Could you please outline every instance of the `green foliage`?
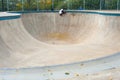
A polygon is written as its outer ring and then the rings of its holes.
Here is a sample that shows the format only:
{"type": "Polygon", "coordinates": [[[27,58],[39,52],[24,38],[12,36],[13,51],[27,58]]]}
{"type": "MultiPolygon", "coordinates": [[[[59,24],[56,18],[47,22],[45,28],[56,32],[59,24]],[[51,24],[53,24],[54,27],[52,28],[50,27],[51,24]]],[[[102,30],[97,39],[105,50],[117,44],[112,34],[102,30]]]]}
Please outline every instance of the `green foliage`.
{"type": "Polygon", "coordinates": [[[62,8],[67,9],[67,0],[55,0],[54,3],[55,10],[58,10],[62,8]]]}
{"type": "Polygon", "coordinates": [[[70,3],[70,9],[74,10],[78,10],[79,8],[83,8],[83,0],[70,0],[69,5],[70,3]]]}
{"type": "Polygon", "coordinates": [[[52,4],[52,0],[40,0],[39,3],[39,9],[42,10],[51,10],[52,4]]]}
{"type": "MultiPolygon", "coordinates": [[[[30,10],[31,11],[36,10],[34,11],[39,10],[52,10],[50,9],[54,8],[54,10],[58,10],[62,8],[70,10],[78,10],[82,9],[91,10],[99,10],[100,8],[100,0],[4,0],[4,10],[15,11],[21,11],[22,9],[26,11],[30,10]],[[9,1],[8,3],[6,2],[9,1]]],[[[101,8],[105,10],[105,9],[109,10],[113,9],[116,10],[117,8],[117,1],[119,0],[101,0],[102,4],[101,2],[101,8]]],[[[1,0],[0,1],[0,12],[2,9],[2,4],[1,0]]],[[[119,5],[118,7],[120,7],[120,2],[119,5]]]]}
{"type": "Polygon", "coordinates": [[[24,7],[24,10],[36,10],[37,8],[36,4],[37,6],[37,1],[35,0],[24,0],[24,5],[23,3],[24,7]]]}
{"type": "Polygon", "coordinates": [[[92,10],[90,9],[95,10],[100,8],[100,0],[86,0],[86,3],[85,8],[90,10],[92,10]]]}
{"type": "Polygon", "coordinates": [[[117,3],[117,0],[105,0],[105,9],[116,9],[117,8],[117,4],[116,6],[117,3]]]}

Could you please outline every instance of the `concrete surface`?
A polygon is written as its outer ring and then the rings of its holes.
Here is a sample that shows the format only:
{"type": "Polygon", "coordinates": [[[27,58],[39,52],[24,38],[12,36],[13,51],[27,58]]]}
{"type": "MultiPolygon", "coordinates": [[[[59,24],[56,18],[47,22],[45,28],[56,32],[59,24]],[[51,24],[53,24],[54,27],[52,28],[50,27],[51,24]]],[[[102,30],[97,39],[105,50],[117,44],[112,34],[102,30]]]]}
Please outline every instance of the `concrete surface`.
{"type": "Polygon", "coordinates": [[[21,14],[17,13],[12,13],[4,12],[0,12],[0,17],[4,17],[13,16],[17,16],[21,14]]]}
{"type": "MultiPolygon", "coordinates": [[[[91,80],[95,79],[98,80],[99,78],[94,76],[93,78],[94,73],[98,74],[97,76],[104,74],[109,74],[113,71],[117,72],[116,71],[119,70],[120,61],[119,57],[120,45],[120,16],[104,15],[100,14],[86,13],[68,13],[64,16],[60,16],[56,13],[30,13],[28,14],[22,14],[21,18],[9,20],[0,21],[0,68],[1,66],[0,75],[1,73],[0,78],[6,80],[14,79],[14,80],[29,79],[34,80],[32,79],[47,80],[54,80],[52,79],[59,80],[67,80],[65,79],[74,80],[79,80],[82,76],[82,80],[91,80]],[[55,65],[59,65],[61,64],[67,64],[69,65],[53,66],[55,65]],[[116,69],[110,70],[112,69],[110,68],[118,68],[116,69]],[[107,73],[106,69],[110,69],[107,73]],[[108,55],[112,55],[108,57],[106,57],[108,55]],[[31,68],[33,67],[39,67],[37,68],[31,68]],[[103,70],[106,70],[102,72],[99,72],[103,70]],[[81,61],[86,61],[84,62],[79,62],[81,61]],[[43,67],[45,66],[50,66],[48,67],[43,67]],[[9,68],[14,68],[12,69],[7,69],[9,68]],[[73,76],[75,76],[76,74],[77,78],[73,76]],[[91,59],[95,59],[96,60],[91,60],[91,59]],[[70,64],[70,63],[74,63],[75,64],[70,64]],[[28,69],[23,69],[23,68],[27,68],[28,69]],[[82,75],[81,77],[78,75],[82,75]],[[117,53],[119,54],[114,54],[117,53]],[[101,58],[104,57],[106,58],[101,58]],[[101,59],[96,59],[99,58],[101,59]],[[52,66],[54,67],[49,67],[52,66]],[[82,68],[80,67],[83,66],[82,68]],[[17,68],[19,69],[14,69],[17,68]],[[53,74],[55,75],[50,75],[53,74]],[[87,75],[89,74],[90,76],[87,75]],[[27,77],[30,76],[32,77],[27,77]]],[[[105,76],[104,80],[106,80],[107,79],[105,78],[110,76],[105,76]]],[[[110,75],[115,76],[115,73],[110,75]]]]}
{"type": "Polygon", "coordinates": [[[0,79],[3,80],[32,80],[36,79],[34,80],[119,80],[120,76],[119,78],[120,72],[120,61],[119,56],[120,58],[120,53],[116,53],[116,54],[106,57],[98,59],[87,61],[71,64],[60,65],[52,66],[41,67],[27,68],[14,69],[6,68],[1,68],[0,71],[0,79]]]}

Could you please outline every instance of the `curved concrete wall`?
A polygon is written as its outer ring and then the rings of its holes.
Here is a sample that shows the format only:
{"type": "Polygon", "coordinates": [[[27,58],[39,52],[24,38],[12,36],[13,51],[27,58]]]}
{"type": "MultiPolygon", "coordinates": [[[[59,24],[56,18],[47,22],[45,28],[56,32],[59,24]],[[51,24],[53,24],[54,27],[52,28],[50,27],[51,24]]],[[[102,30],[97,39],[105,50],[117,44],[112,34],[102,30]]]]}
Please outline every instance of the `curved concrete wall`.
{"type": "Polygon", "coordinates": [[[6,47],[2,54],[1,52],[1,62],[1,67],[18,67],[31,66],[31,64],[33,64],[32,66],[43,66],[48,65],[63,64],[67,63],[83,61],[84,60],[88,60],[100,57],[109,55],[120,51],[120,46],[119,42],[120,38],[119,33],[120,25],[119,16],[106,16],[97,14],[77,13],[68,13],[62,17],[60,16],[56,13],[32,13],[30,14],[24,14],[23,13],[22,18],[10,20],[1,21],[0,23],[1,31],[1,42],[5,41],[4,42],[4,45],[2,42],[1,45],[7,46],[6,47]],[[44,41],[46,41],[56,45],[53,45],[45,43],[44,41]],[[73,42],[77,42],[77,43],[73,45],[70,43],[75,43],[73,42]],[[2,59],[7,56],[6,60],[2,59]],[[33,56],[36,59],[32,59],[33,56]],[[4,51],[5,51],[6,55],[5,53],[3,56],[4,51]],[[70,45],[65,45],[67,43],[70,45]],[[58,43],[61,45],[57,45],[58,43]],[[6,53],[6,51],[10,52],[6,53]]]}
{"type": "Polygon", "coordinates": [[[115,43],[120,40],[120,37],[118,35],[119,33],[119,29],[120,23],[119,19],[120,19],[118,16],[107,16],[95,14],[79,13],[68,13],[62,17],[57,14],[53,13],[35,13],[33,14],[25,14],[22,16],[22,20],[25,27],[28,32],[34,37],[39,40],[44,42],[53,43],[55,44],[55,40],[56,42],[57,40],[59,45],[63,43],[59,43],[59,41],[65,41],[63,42],[65,43],[72,44],[76,43],[77,44],[86,42],[90,42],[104,43],[109,42],[115,43]],[[112,38],[116,38],[115,40],[115,42],[113,42],[112,38]],[[117,39],[116,36],[118,36],[117,39]]]}
{"type": "MultiPolygon", "coordinates": [[[[108,74],[114,71],[117,73],[116,71],[119,70],[119,62],[120,57],[119,53],[120,49],[120,39],[119,35],[120,20],[119,22],[120,17],[118,16],[107,16],[98,14],[76,13],[68,13],[65,15],[61,17],[56,13],[33,13],[29,14],[23,14],[21,18],[9,20],[0,21],[0,75],[0,79],[9,80],[13,79],[20,80],[32,79],[41,80],[52,79],[59,80],[63,80],[67,79],[72,80],[80,80],[78,79],[88,80],[88,78],[95,79],[101,79],[101,77],[92,77],[94,76],[93,72],[98,74],[98,76],[104,75],[106,71],[101,73],[100,71],[104,70],[109,69],[108,74]],[[37,67],[39,68],[27,68],[29,67],[37,67]],[[108,56],[108,57],[101,58],[99,57],[104,57],[102,56],[108,56]],[[40,66],[49,66],[47,67],[39,67],[40,66]],[[65,65],[58,65],[59,64],[67,64],[65,65]],[[57,65],[59,66],[50,66],[52,65],[57,65]],[[118,53],[118,54],[114,54],[114,53],[118,53]],[[91,60],[91,59],[95,59],[95,60],[91,60]],[[13,69],[9,69],[9,68],[13,68],[13,69]],[[24,67],[25,69],[21,68],[24,67]],[[79,62],[75,63],[73,62],[79,62]],[[75,64],[69,64],[73,63],[75,64]],[[48,44],[51,43],[53,44],[48,44]]],[[[110,76],[106,75],[105,76],[104,80],[105,78],[110,76]]],[[[115,73],[110,75],[115,76],[115,73]]],[[[116,79],[120,78],[118,77],[118,75],[116,79]]]]}
{"type": "Polygon", "coordinates": [[[53,42],[54,44],[57,40],[59,45],[59,41],[63,41],[65,43],[71,44],[75,43],[79,44],[77,43],[83,43],[86,39],[86,38],[90,37],[93,32],[94,28],[97,27],[97,20],[99,16],[95,15],[97,16],[91,14],[87,14],[77,13],[79,14],[71,13],[67,13],[66,15],[62,16],[62,17],[57,14],[53,13],[38,13],[34,14],[26,14],[28,15],[24,14],[22,17],[22,20],[24,25],[26,29],[32,36],[41,41],[51,43],[53,42]]]}

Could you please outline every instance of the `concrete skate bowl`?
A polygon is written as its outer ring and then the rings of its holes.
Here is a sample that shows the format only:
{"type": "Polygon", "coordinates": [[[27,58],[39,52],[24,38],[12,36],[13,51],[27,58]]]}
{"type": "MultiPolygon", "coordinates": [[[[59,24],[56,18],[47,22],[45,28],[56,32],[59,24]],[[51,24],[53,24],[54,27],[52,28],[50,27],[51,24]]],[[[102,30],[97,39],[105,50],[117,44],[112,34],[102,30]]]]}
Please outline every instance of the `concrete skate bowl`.
{"type": "Polygon", "coordinates": [[[89,13],[86,12],[82,13],[68,13],[60,17],[58,13],[30,13],[22,14],[20,18],[13,19],[9,20],[1,20],[0,23],[0,67],[3,68],[26,68],[31,67],[48,66],[64,64],[76,63],[77,62],[90,60],[99,58],[114,54],[120,51],[120,35],[119,37],[120,31],[120,17],[116,14],[108,13],[110,14],[104,13],[89,13]]]}

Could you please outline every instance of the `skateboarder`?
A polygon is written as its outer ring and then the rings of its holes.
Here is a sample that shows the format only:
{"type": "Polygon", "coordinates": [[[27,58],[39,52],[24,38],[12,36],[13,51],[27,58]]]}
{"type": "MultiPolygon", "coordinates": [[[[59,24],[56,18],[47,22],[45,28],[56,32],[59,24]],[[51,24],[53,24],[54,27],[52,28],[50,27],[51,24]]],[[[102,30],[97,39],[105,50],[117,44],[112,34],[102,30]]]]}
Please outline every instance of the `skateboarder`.
{"type": "Polygon", "coordinates": [[[61,16],[66,13],[64,10],[65,9],[60,9],[59,12],[60,17],[61,16]]]}

